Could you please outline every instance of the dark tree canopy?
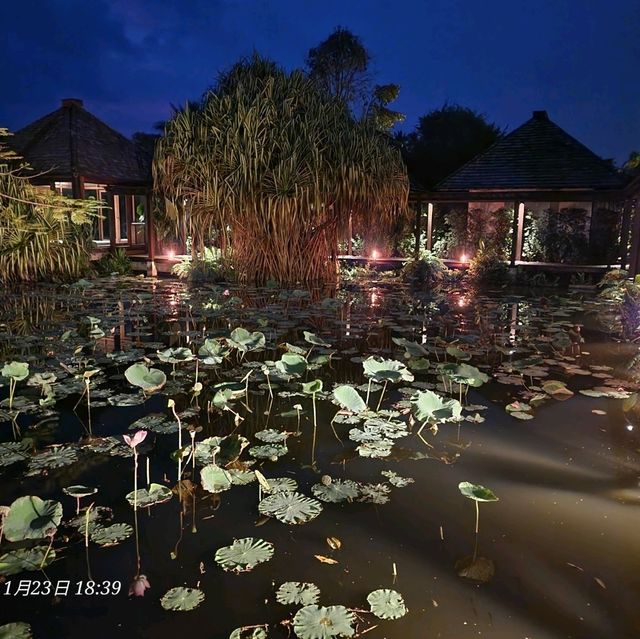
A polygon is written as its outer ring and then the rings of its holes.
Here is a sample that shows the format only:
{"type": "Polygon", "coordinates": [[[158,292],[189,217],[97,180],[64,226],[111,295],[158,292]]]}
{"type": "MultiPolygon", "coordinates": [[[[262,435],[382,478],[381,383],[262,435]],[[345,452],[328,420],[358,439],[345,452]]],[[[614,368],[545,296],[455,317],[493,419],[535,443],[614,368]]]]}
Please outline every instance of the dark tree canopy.
{"type": "Polygon", "coordinates": [[[309,76],[319,88],[338,98],[347,104],[352,106],[355,102],[363,100],[368,91],[370,80],[367,72],[371,57],[359,38],[346,28],[338,27],[329,37],[314,48],[310,49],[306,62],[309,76]]]}
{"type": "Polygon", "coordinates": [[[503,134],[503,130],[496,125],[487,121],[484,116],[468,108],[457,105],[446,105],[441,108],[430,112],[421,118],[415,131],[409,135],[397,133],[396,140],[401,147],[411,176],[422,185],[428,188],[433,186],[490,146],[503,134]]]}

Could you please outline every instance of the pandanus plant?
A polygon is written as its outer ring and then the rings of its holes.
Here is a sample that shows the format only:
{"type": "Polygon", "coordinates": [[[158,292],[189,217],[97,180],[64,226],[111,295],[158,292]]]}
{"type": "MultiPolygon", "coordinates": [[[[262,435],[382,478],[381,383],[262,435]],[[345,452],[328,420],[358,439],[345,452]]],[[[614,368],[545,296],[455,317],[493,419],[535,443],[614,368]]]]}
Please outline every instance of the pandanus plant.
{"type": "Polygon", "coordinates": [[[199,103],[174,113],[156,147],[153,169],[156,187],[168,202],[167,212],[176,221],[187,218],[196,249],[201,252],[206,238],[217,234],[226,253],[230,255],[240,280],[292,282],[335,278],[335,267],[329,258],[336,251],[338,238],[352,214],[355,225],[365,227],[374,219],[377,226],[390,226],[406,209],[409,181],[399,152],[369,121],[355,121],[346,105],[325,94],[301,71],[286,72],[270,61],[255,56],[234,66],[199,103]]]}

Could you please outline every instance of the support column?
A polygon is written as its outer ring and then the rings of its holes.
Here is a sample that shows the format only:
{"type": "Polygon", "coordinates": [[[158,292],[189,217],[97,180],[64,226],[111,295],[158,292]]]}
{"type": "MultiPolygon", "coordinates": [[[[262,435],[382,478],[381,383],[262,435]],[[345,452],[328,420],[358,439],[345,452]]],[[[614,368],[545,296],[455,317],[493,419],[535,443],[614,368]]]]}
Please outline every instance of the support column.
{"type": "Polygon", "coordinates": [[[510,267],[515,267],[517,261],[520,261],[522,257],[523,235],[524,227],[524,203],[520,202],[514,202],[513,224],[512,227],[512,241],[510,267]]]}
{"type": "Polygon", "coordinates": [[[631,237],[631,251],[629,269],[629,275],[634,278],[640,271],[640,266],[639,262],[640,254],[640,207],[636,204],[635,210],[631,224],[632,228],[631,237]]]}
{"type": "Polygon", "coordinates": [[[155,261],[156,243],[156,237],[151,195],[147,194],[146,200],[147,208],[145,220],[146,224],[146,230],[147,252],[148,257],[147,266],[147,275],[153,277],[157,277],[157,269],[155,261]]]}
{"type": "Polygon", "coordinates": [[[434,204],[430,202],[427,205],[427,228],[426,247],[428,251],[432,251],[433,245],[433,222],[434,204]]]}
{"type": "Polygon", "coordinates": [[[620,265],[621,269],[626,269],[627,264],[629,235],[631,219],[631,204],[627,201],[623,203],[620,242],[620,265]]]}
{"type": "Polygon", "coordinates": [[[353,255],[353,226],[352,213],[350,211],[348,221],[348,236],[347,255],[353,255]]]}
{"type": "Polygon", "coordinates": [[[414,232],[415,242],[414,251],[414,255],[416,259],[419,257],[420,249],[421,222],[422,210],[422,201],[420,196],[418,198],[416,205],[415,229],[414,232]]]}

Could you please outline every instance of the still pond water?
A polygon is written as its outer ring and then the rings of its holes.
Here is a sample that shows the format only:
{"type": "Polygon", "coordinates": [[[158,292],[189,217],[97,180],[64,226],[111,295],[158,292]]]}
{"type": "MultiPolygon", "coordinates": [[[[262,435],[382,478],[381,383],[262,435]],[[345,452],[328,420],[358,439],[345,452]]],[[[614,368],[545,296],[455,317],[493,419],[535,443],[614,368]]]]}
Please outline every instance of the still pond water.
{"type": "MultiPolygon", "coordinates": [[[[295,637],[292,620],[302,606],[278,603],[275,592],[283,582],[310,582],[319,588],[318,606],[346,606],[352,634],[371,638],[612,639],[640,637],[640,426],[633,411],[637,346],[614,339],[600,324],[604,311],[587,295],[541,292],[494,296],[453,289],[437,295],[415,294],[395,282],[370,282],[334,291],[227,290],[212,286],[192,288],[173,281],[104,279],[85,286],[5,291],[0,300],[0,361],[29,362],[29,373],[49,381],[48,389],[18,381],[12,412],[1,407],[0,505],[27,494],[62,503],[64,514],[48,551],[49,539],[2,543],[0,550],[1,595],[0,623],[28,622],[36,639],[227,637],[237,628],[252,626],[235,637],[295,637]],[[258,503],[265,497],[253,470],[312,497],[308,522],[292,526],[260,513],[258,503]],[[170,500],[135,511],[124,497],[133,490],[133,456],[121,437],[139,430],[146,425],[149,434],[139,446],[139,489],[150,481],[174,490],[170,500]],[[226,571],[215,561],[216,551],[244,537],[272,543],[274,556],[247,572],[226,571]],[[464,403],[461,419],[430,420],[420,434],[411,399],[429,390],[464,403]],[[196,392],[196,361],[159,362],[157,352],[186,346],[196,355],[205,338],[220,338],[221,363],[199,363],[196,392]],[[166,374],[167,385],[147,397],[126,380],[124,370],[143,359],[166,374]],[[380,619],[369,611],[368,594],[381,588],[400,592],[409,612],[394,620],[380,619]],[[164,610],[160,600],[171,588],[199,588],[205,599],[191,611],[164,610]],[[214,493],[202,489],[200,470],[213,462],[236,472],[232,486],[214,493]],[[476,546],[474,503],[457,488],[464,480],[490,488],[500,501],[480,504],[480,528],[476,546]],[[7,569],[16,548],[36,545],[48,555],[42,570],[7,569]],[[350,414],[334,401],[332,390],[350,384],[377,414],[350,414]],[[480,386],[454,383],[438,366],[463,362],[491,377],[480,386]],[[370,385],[362,364],[370,356],[403,363],[401,378],[380,375],[370,385]],[[245,353],[224,341],[237,326],[264,333],[265,345],[245,353]],[[70,584],[68,595],[11,595],[23,580],[70,584]],[[485,559],[482,581],[459,576],[461,563],[474,554],[485,559]],[[305,370],[282,370],[271,364],[297,348],[308,363],[305,370]],[[120,543],[101,546],[91,532],[122,523],[120,543]],[[319,499],[329,483],[354,489],[341,504],[319,499]],[[77,501],[62,490],[75,484],[99,489],[80,501],[81,516],[75,522],[77,501]],[[169,397],[182,423],[183,483],[177,487],[177,424],[169,397]],[[142,597],[127,596],[133,578],[144,573],[150,586],[142,597]],[[232,434],[217,451],[201,443],[194,460],[189,444],[232,434]],[[324,383],[315,396],[317,429],[314,442],[314,397],[301,384],[318,379],[324,383]],[[82,513],[91,503],[101,518],[87,526],[82,513]],[[225,398],[210,402],[225,382],[236,382],[225,398]],[[17,459],[5,445],[26,437],[17,459]],[[81,375],[89,370],[90,416],[81,375]],[[387,423],[386,437],[374,426],[387,423]]],[[[9,397],[8,379],[1,379],[0,398],[9,397]]]]}

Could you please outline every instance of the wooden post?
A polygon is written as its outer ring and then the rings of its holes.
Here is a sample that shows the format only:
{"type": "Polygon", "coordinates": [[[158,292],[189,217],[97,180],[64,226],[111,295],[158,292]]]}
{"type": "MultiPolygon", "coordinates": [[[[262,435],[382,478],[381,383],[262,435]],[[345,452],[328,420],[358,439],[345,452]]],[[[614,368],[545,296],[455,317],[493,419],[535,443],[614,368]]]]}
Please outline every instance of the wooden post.
{"type": "Polygon", "coordinates": [[[620,241],[620,268],[625,270],[627,265],[629,236],[631,219],[631,202],[625,201],[623,205],[620,241]]]}
{"type": "Polygon", "coordinates": [[[156,237],[151,194],[146,195],[147,213],[145,218],[146,230],[147,252],[148,257],[147,266],[147,275],[153,277],[157,276],[157,270],[155,262],[156,242],[156,237]]]}
{"type": "Polygon", "coordinates": [[[348,255],[353,255],[353,227],[352,212],[350,212],[348,220],[348,242],[347,251],[348,255]]]}
{"type": "Polygon", "coordinates": [[[428,251],[432,251],[433,245],[433,222],[434,204],[430,202],[427,205],[427,228],[426,247],[428,251]]]}
{"type": "Polygon", "coordinates": [[[107,198],[106,203],[108,207],[106,214],[109,221],[109,230],[110,252],[112,255],[115,254],[116,248],[116,221],[115,210],[114,197],[113,193],[107,192],[107,198]]]}
{"type": "Polygon", "coordinates": [[[513,208],[512,241],[510,266],[515,267],[517,261],[521,258],[523,238],[524,218],[524,204],[519,202],[514,202],[513,208]]]}
{"type": "Polygon", "coordinates": [[[415,238],[414,255],[416,259],[419,257],[420,251],[421,221],[422,211],[422,200],[420,196],[418,197],[416,205],[415,228],[414,233],[415,238]]]}
{"type": "Polygon", "coordinates": [[[640,271],[640,266],[639,262],[640,256],[640,207],[636,204],[632,222],[631,245],[631,252],[629,268],[629,275],[634,278],[640,271]]]}

